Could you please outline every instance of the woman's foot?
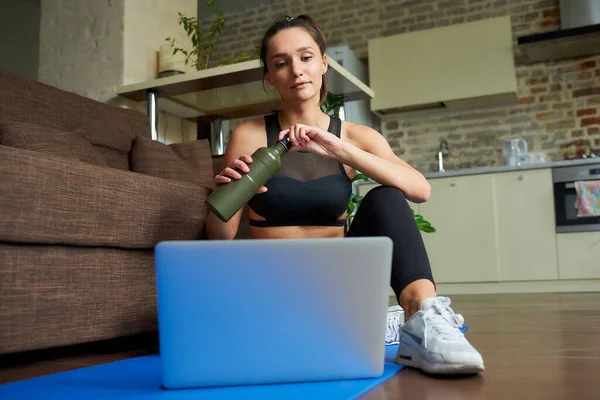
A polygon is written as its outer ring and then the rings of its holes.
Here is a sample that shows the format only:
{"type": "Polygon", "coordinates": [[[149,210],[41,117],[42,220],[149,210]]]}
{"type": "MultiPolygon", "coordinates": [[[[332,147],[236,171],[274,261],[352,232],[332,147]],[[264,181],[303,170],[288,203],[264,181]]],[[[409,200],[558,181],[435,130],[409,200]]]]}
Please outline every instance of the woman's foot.
{"type": "Polygon", "coordinates": [[[395,359],[397,363],[420,369],[428,373],[443,374],[471,374],[478,373],[484,370],[484,363],[481,355],[467,340],[460,330],[464,320],[460,314],[456,314],[450,306],[450,299],[446,297],[436,297],[423,300],[420,308],[400,329],[399,347],[395,359]]]}

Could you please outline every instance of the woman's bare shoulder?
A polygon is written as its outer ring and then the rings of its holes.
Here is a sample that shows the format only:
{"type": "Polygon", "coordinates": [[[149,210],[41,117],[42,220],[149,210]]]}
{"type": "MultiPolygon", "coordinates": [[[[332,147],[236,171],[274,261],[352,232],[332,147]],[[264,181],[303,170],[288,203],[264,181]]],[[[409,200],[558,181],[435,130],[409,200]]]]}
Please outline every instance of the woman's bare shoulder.
{"type": "Polygon", "coordinates": [[[365,147],[365,144],[372,140],[376,136],[381,136],[377,131],[367,126],[361,124],[355,123],[348,121],[343,121],[342,135],[343,139],[355,145],[360,148],[365,147]]]}
{"type": "Polygon", "coordinates": [[[246,142],[250,142],[254,143],[259,142],[266,142],[266,131],[264,118],[260,117],[245,121],[238,125],[232,132],[232,136],[237,136],[237,138],[246,142]]]}
{"type": "Polygon", "coordinates": [[[232,158],[238,158],[240,154],[249,155],[259,148],[267,146],[267,139],[264,120],[263,118],[255,118],[241,123],[232,131],[228,141],[226,153],[232,158]]]}

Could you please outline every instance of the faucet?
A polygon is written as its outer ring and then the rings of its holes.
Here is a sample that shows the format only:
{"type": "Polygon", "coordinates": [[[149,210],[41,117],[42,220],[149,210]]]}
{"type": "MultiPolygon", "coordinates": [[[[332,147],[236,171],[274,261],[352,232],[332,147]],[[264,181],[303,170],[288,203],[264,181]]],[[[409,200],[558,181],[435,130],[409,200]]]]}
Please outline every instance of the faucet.
{"type": "Polygon", "coordinates": [[[443,155],[444,151],[448,152],[449,150],[448,142],[444,139],[441,139],[438,154],[438,162],[439,172],[445,172],[443,160],[443,155]]]}

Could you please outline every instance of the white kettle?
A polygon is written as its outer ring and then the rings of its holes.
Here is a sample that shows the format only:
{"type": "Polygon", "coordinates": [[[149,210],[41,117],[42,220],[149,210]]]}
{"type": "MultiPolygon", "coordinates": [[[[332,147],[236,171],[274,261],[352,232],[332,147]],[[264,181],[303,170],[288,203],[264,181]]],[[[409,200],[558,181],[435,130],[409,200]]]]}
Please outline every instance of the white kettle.
{"type": "Polygon", "coordinates": [[[528,144],[524,139],[520,138],[511,138],[502,140],[502,153],[505,165],[515,166],[519,165],[523,158],[527,156],[528,152],[528,144]]]}

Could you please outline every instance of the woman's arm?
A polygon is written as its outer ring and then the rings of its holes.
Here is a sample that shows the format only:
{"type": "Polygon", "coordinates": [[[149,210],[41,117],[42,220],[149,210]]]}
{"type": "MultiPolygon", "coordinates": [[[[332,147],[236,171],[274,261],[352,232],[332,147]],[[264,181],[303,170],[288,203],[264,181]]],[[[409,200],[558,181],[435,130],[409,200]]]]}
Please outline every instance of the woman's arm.
{"type": "Polygon", "coordinates": [[[332,158],[365,174],[382,185],[393,186],[401,190],[407,199],[415,203],[426,202],[429,198],[431,188],[429,183],[421,173],[407,163],[396,156],[383,136],[367,126],[345,122],[345,141],[335,135],[318,127],[297,124],[279,133],[279,139],[283,138],[288,133],[294,146],[291,151],[305,149],[326,158],[332,158]]]}
{"type": "MultiPolygon", "coordinates": [[[[229,139],[224,156],[224,163],[225,167],[223,171],[218,171],[215,181],[217,185],[226,184],[232,180],[241,178],[241,174],[233,169],[239,169],[243,171],[245,166],[251,165],[251,161],[244,163],[245,156],[250,156],[256,149],[262,145],[258,136],[254,134],[257,130],[255,121],[248,121],[238,126],[232,133],[229,139]]],[[[230,240],[234,239],[237,233],[243,212],[243,207],[226,223],[221,220],[209,210],[206,223],[207,235],[209,239],[218,240],[230,240]]],[[[266,191],[266,188],[262,187],[259,192],[266,191]]]]}
{"type": "Polygon", "coordinates": [[[416,203],[426,202],[430,197],[431,186],[425,177],[417,170],[395,155],[385,138],[376,131],[366,126],[355,124],[347,124],[347,135],[349,140],[343,141],[344,145],[340,149],[335,156],[339,161],[363,173],[380,184],[396,187],[402,191],[407,199],[416,203]]]}

